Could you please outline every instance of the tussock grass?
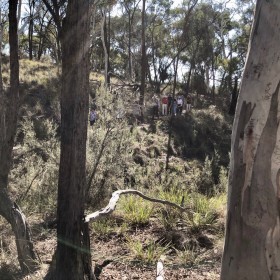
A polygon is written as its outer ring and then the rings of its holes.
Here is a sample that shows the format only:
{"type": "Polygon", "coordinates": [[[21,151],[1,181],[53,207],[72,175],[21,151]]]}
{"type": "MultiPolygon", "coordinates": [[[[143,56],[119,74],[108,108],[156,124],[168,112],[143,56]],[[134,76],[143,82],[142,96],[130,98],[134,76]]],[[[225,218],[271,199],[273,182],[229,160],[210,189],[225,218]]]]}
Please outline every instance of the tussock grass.
{"type": "Polygon", "coordinates": [[[163,246],[158,244],[154,241],[147,241],[147,242],[143,244],[140,240],[134,240],[128,237],[127,238],[127,247],[128,247],[131,258],[138,261],[149,264],[155,264],[160,258],[161,257],[166,254],[170,247],[167,245],[163,246]]]}
{"type": "Polygon", "coordinates": [[[141,198],[134,196],[129,196],[125,197],[122,197],[118,207],[123,214],[124,219],[131,225],[135,227],[139,227],[148,225],[150,217],[152,216],[154,207],[151,202],[146,201],[141,198]]]}

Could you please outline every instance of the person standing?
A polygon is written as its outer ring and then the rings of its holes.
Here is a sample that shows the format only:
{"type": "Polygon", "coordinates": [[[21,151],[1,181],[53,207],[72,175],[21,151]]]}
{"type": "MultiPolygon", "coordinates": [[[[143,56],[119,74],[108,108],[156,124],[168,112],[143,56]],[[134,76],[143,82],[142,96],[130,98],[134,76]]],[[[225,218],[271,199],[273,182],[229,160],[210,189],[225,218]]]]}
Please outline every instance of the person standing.
{"type": "Polygon", "coordinates": [[[172,108],[172,113],[175,117],[177,113],[177,110],[178,106],[176,105],[178,105],[177,102],[176,98],[173,99],[172,108]]]}
{"type": "Polygon", "coordinates": [[[178,109],[177,110],[179,115],[181,115],[183,110],[183,102],[184,104],[183,96],[181,95],[179,95],[177,99],[177,103],[178,109]]]}
{"type": "Polygon", "coordinates": [[[162,98],[161,102],[162,104],[162,113],[163,117],[165,115],[167,115],[168,101],[167,95],[166,97],[165,94],[162,98]]]}
{"type": "Polygon", "coordinates": [[[92,127],[93,127],[94,124],[97,118],[97,114],[95,109],[91,109],[89,119],[91,128],[92,127]]]}
{"type": "Polygon", "coordinates": [[[155,115],[158,119],[159,117],[159,112],[160,102],[159,98],[155,95],[152,97],[153,105],[152,109],[153,111],[153,120],[155,117],[155,115]]]}
{"type": "Polygon", "coordinates": [[[169,94],[168,97],[168,114],[172,115],[170,114],[172,114],[172,109],[173,99],[171,94],[169,94]]]}
{"type": "Polygon", "coordinates": [[[187,101],[186,104],[187,102],[186,107],[186,111],[190,111],[191,109],[191,97],[188,93],[187,97],[187,101]]]}

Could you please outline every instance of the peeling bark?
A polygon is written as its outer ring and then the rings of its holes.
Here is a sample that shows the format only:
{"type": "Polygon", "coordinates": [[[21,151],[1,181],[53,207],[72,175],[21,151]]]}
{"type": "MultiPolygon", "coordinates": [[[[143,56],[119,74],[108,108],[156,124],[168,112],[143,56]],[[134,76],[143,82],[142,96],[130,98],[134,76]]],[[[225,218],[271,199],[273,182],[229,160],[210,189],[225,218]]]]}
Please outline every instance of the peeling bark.
{"type": "Polygon", "coordinates": [[[250,46],[242,81],[236,111],[233,130],[229,183],[228,204],[228,214],[226,228],[226,237],[222,265],[221,280],[251,279],[272,280],[280,279],[280,249],[278,245],[280,240],[279,196],[280,192],[279,180],[280,168],[280,132],[279,128],[280,110],[279,100],[280,76],[280,2],[259,0],[257,4],[253,29],[251,35],[250,46]]]}

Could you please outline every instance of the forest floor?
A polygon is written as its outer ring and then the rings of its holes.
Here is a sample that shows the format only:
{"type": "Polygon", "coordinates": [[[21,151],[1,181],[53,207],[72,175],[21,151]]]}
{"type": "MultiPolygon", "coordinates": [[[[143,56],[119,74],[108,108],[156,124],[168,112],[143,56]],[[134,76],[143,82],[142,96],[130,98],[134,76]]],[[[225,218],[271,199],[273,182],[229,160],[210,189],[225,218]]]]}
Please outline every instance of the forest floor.
{"type": "MultiPolygon", "coordinates": [[[[98,280],[107,280],[112,279],[116,280],[151,279],[156,279],[156,263],[150,263],[132,257],[130,250],[127,245],[127,239],[123,234],[112,233],[102,237],[92,234],[91,236],[93,267],[98,280]]],[[[181,280],[185,279],[196,280],[219,280],[222,251],[222,240],[219,240],[212,249],[201,249],[198,251],[193,250],[193,256],[181,256],[180,259],[173,249],[169,249],[160,259],[164,262],[164,280],[181,280]],[[189,262],[186,258],[193,258],[193,263],[189,262]]],[[[50,232],[41,233],[37,236],[33,237],[37,239],[35,243],[37,252],[42,262],[41,269],[33,275],[29,275],[30,278],[9,278],[5,279],[1,277],[2,280],[19,279],[42,279],[47,270],[48,264],[51,260],[54,250],[56,241],[55,234],[55,230],[52,230],[51,235],[50,232]]],[[[141,229],[136,229],[130,232],[130,239],[137,240],[144,244],[159,237],[162,233],[162,229],[151,225],[141,229]]]]}
{"type": "MultiPolygon", "coordinates": [[[[120,205],[111,216],[99,222],[95,222],[90,224],[92,262],[97,280],[111,280],[156,279],[156,267],[158,259],[163,261],[165,280],[187,279],[194,280],[215,280],[219,279],[223,246],[225,214],[228,155],[230,144],[231,122],[223,111],[224,96],[217,96],[215,103],[211,98],[201,97],[190,113],[177,117],[173,123],[171,153],[168,172],[164,171],[167,149],[169,117],[162,116],[154,121],[149,114],[147,123],[131,127],[129,136],[131,141],[129,148],[134,153],[124,157],[127,167],[131,186],[124,186],[124,175],[119,162],[108,167],[110,156],[100,167],[111,168],[104,189],[109,190],[103,204],[107,204],[112,186],[133,188],[131,181],[136,182],[135,188],[150,196],[168,200],[178,204],[182,204],[191,206],[191,211],[183,215],[168,207],[141,203],[139,198],[120,201],[120,205]],[[132,213],[135,219],[145,219],[145,215],[149,216],[146,224],[131,222],[132,213]],[[215,195],[206,195],[209,188],[215,191],[215,195]],[[215,183],[214,175],[220,181],[215,183]],[[224,183],[219,179],[224,178],[224,183]]],[[[34,116],[34,122],[21,124],[26,131],[26,147],[21,143],[23,161],[15,161],[9,187],[12,197],[16,199],[25,196],[20,205],[27,217],[32,233],[35,250],[39,257],[38,271],[22,276],[18,263],[16,247],[12,230],[4,219],[0,217],[0,280],[43,280],[47,272],[56,248],[56,227],[46,227],[46,223],[55,219],[56,207],[56,188],[58,157],[54,139],[47,140],[42,136],[45,141],[40,141],[32,134],[36,127],[40,136],[49,127],[42,122],[39,127],[33,125],[43,121],[42,112],[47,112],[55,120],[56,111],[43,104],[35,106],[38,96],[33,94],[40,91],[40,101],[44,101],[44,93],[49,93],[48,87],[43,91],[35,87],[33,93],[28,89],[29,102],[25,113],[34,116]],[[37,169],[43,160],[44,176],[37,176],[37,169]],[[50,156],[43,159],[42,151],[50,156]],[[29,192],[27,197],[26,186],[29,186],[29,192]]],[[[93,135],[94,129],[90,130],[91,141],[95,140],[94,136],[102,136],[102,128],[100,124],[99,134],[93,135]]],[[[113,134],[108,145],[113,147],[118,137],[113,134]]],[[[92,212],[97,209],[87,209],[92,212]]],[[[102,184],[97,180],[95,184],[102,184]]]]}
{"type": "MultiPolygon", "coordinates": [[[[107,241],[96,240],[93,247],[93,257],[96,261],[97,265],[101,265],[104,264],[104,259],[108,260],[108,264],[103,268],[99,278],[99,280],[107,280],[112,279],[121,280],[144,279],[156,279],[156,264],[146,264],[140,261],[133,261],[129,259],[128,252],[124,243],[122,243],[118,237],[114,237],[107,241]]],[[[214,280],[219,279],[221,258],[221,250],[216,248],[215,248],[201,252],[200,261],[194,264],[182,264],[171,250],[163,258],[165,280],[181,280],[185,279],[200,280],[214,280]]],[[[150,238],[149,228],[134,234],[134,238],[142,239],[146,240],[150,238]]]]}
{"type": "MultiPolygon", "coordinates": [[[[163,229],[153,222],[151,224],[142,228],[131,229],[125,234],[114,232],[102,236],[96,235],[91,230],[91,248],[94,272],[98,280],[124,280],[143,279],[152,280],[156,278],[156,263],[145,260],[137,259],[128,244],[128,235],[131,240],[138,241],[142,244],[146,244],[150,241],[159,239],[162,234],[163,229]]],[[[212,248],[201,248],[192,250],[190,255],[182,255],[178,257],[178,252],[176,253],[176,249],[170,247],[160,258],[164,265],[164,280],[181,280],[185,279],[196,280],[215,280],[219,279],[223,240],[221,236],[219,239],[215,238],[216,242],[212,248]]],[[[0,280],[42,280],[46,274],[56,246],[56,229],[45,229],[42,221],[34,223],[35,217],[29,217],[31,224],[35,249],[40,259],[39,269],[34,273],[26,275],[21,275],[17,262],[13,257],[5,266],[0,267],[0,280]]],[[[1,239],[2,245],[9,244],[9,254],[16,256],[16,250],[11,229],[1,221],[0,223],[1,239]]]]}

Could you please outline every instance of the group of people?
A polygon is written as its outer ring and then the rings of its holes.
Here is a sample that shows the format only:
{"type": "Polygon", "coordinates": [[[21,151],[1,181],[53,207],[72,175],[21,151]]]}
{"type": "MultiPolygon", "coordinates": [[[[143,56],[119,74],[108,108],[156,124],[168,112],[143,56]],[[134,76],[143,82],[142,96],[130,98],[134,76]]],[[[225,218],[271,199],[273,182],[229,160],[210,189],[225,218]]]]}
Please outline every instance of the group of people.
{"type": "Polygon", "coordinates": [[[186,100],[182,94],[179,94],[173,98],[171,94],[167,95],[169,96],[164,95],[160,100],[158,96],[156,95],[155,94],[152,98],[153,102],[153,116],[159,117],[160,109],[163,116],[168,115],[181,115],[183,111],[184,106],[186,110],[186,111],[190,111],[191,107],[191,99],[190,95],[187,95],[186,100]]]}
{"type": "MultiPolygon", "coordinates": [[[[191,107],[191,95],[187,95],[186,99],[182,94],[178,94],[178,95],[174,97],[170,94],[168,96],[164,95],[161,99],[156,95],[155,94],[152,98],[153,106],[153,118],[155,117],[159,117],[160,113],[160,111],[162,116],[170,115],[174,115],[174,116],[183,114],[183,109],[187,110],[185,111],[190,111],[191,107]]],[[[91,126],[92,128],[97,119],[97,112],[95,108],[91,108],[89,116],[90,127],[91,126]]],[[[116,117],[118,119],[122,117],[124,113],[123,111],[118,110],[116,117]]]]}

